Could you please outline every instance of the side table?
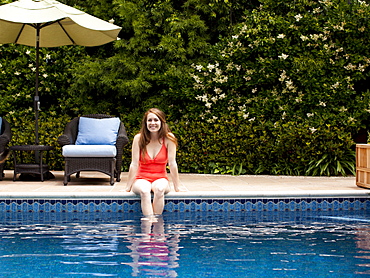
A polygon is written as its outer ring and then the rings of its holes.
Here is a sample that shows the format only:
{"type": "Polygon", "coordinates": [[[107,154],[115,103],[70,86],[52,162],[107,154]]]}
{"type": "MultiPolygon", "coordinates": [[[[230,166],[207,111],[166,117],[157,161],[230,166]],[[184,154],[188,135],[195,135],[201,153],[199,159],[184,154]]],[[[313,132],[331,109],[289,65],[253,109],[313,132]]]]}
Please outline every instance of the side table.
{"type": "Polygon", "coordinates": [[[44,180],[44,176],[49,170],[48,162],[49,158],[49,151],[54,149],[54,146],[38,145],[16,145],[8,147],[12,151],[14,159],[14,172],[13,181],[16,181],[17,174],[39,174],[42,182],[44,180]],[[23,163],[23,156],[22,152],[37,152],[39,153],[39,161],[35,161],[35,163],[23,163]],[[46,150],[46,165],[43,161],[43,154],[46,150]],[[18,153],[19,155],[19,161],[18,158],[18,153]]]}

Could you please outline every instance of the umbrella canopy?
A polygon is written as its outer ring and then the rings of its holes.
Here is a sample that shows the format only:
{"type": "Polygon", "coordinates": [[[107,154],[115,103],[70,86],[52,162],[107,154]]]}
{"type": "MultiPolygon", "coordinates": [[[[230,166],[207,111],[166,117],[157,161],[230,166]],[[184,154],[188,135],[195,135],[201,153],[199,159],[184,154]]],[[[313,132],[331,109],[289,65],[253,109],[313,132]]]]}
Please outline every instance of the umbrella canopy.
{"type": "Polygon", "coordinates": [[[39,47],[54,47],[66,45],[97,46],[105,44],[116,40],[121,27],[105,21],[74,8],[53,0],[21,0],[0,6],[0,44],[13,43],[36,47],[36,65],[35,122],[36,145],[39,143],[38,134],[38,121],[39,99],[38,89],[39,65],[39,47]]]}
{"type": "Polygon", "coordinates": [[[81,11],[56,1],[50,0],[21,0],[0,6],[0,43],[14,43],[31,46],[36,46],[36,34],[38,29],[40,29],[39,47],[54,47],[66,45],[97,46],[116,40],[121,27],[117,26],[81,11]]]}

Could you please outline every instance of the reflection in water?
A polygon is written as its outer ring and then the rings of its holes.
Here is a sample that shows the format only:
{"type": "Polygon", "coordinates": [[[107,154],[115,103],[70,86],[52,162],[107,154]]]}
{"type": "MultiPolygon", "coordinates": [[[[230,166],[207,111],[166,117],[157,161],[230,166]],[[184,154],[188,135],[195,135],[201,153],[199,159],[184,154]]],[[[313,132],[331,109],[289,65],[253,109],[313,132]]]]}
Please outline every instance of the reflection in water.
{"type": "MultiPolygon", "coordinates": [[[[364,259],[370,259],[370,228],[365,227],[363,228],[357,228],[356,231],[356,245],[358,249],[357,253],[361,254],[355,257],[357,258],[364,259]]],[[[358,270],[357,274],[365,274],[369,275],[370,274],[370,270],[359,272],[358,270]]],[[[367,263],[363,264],[357,264],[360,266],[369,268],[370,267],[370,263],[367,263]]]]}
{"type": "Polygon", "coordinates": [[[128,263],[132,268],[132,276],[146,275],[150,276],[173,277],[177,277],[176,269],[178,266],[178,255],[177,251],[179,250],[178,244],[179,240],[179,235],[177,234],[170,236],[165,232],[163,217],[158,217],[157,221],[153,222],[149,220],[141,220],[141,234],[134,234],[128,238],[131,245],[127,247],[132,251],[129,255],[133,258],[133,263],[128,263]]]}
{"type": "Polygon", "coordinates": [[[370,211],[364,211],[361,215],[359,211],[327,212],[302,212],[261,212],[213,212],[168,214],[154,223],[147,221],[140,221],[140,214],[94,215],[68,216],[67,220],[46,219],[46,223],[32,222],[33,214],[25,217],[27,224],[4,219],[0,228],[0,277],[70,277],[183,277],[187,276],[198,277],[269,277],[370,277],[370,211]]]}

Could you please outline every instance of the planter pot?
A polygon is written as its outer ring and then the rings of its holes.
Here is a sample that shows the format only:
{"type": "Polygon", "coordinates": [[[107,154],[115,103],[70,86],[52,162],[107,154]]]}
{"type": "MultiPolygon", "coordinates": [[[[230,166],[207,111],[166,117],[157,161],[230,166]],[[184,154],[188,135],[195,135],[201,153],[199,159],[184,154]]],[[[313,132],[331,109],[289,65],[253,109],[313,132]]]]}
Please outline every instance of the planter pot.
{"type": "Polygon", "coordinates": [[[370,188],[370,144],[356,144],[356,185],[360,187],[369,188],[370,188]]]}

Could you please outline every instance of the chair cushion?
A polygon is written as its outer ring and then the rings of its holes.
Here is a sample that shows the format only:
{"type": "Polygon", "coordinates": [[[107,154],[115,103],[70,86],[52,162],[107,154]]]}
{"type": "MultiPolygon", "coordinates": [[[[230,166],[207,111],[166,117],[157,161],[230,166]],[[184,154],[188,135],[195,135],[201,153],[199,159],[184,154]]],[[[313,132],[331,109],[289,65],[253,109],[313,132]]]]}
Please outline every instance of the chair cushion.
{"type": "Polygon", "coordinates": [[[75,143],[77,145],[115,145],[120,124],[119,118],[108,118],[98,119],[94,118],[80,117],[79,122],[77,139],[75,143]]]}
{"type": "Polygon", "coordinates": [[[111,145],[66,145],[62,147],[62,155],[65,157],[115,157],[117,153],[116,147],[111,145]]]}

